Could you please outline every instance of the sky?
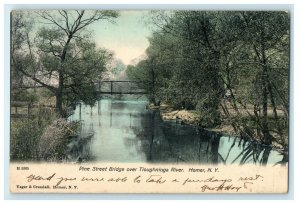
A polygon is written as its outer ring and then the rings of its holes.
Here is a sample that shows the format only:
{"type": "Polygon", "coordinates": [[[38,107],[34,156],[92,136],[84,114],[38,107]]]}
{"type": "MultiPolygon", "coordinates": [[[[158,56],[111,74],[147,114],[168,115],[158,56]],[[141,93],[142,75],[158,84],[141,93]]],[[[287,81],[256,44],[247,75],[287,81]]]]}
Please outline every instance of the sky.
{"type": "Polygon", "coordinates": [[[124,64],[128,65],[134,59],[138,58],[144,54],[146,49],[149,45],[147,37],[151,36],[151,30],[149,26],[145,24],[144,19],[148,12],[149,11],[120,11],[120,16],[115,20],[115,24],[108,22],[99,21],[88,27],[95,32],[93,32],[96,42],[98,46],[106,48],[114,52],[116,58],[122,60],[124,64]]]}
{"type": "MultiPolygon", "coordinates": [[[[124,10],[119,12],[119,17],[115,19],[114,18],[115,24],[105,20],[100,20],[93,23],[87,27],[87,30],[91,31],[94,39],[98,47],[102,47],[107,49],[113,52],[116,59],[120,59],[126,65],[130,64],[131,61],[142,56],[149,45],[147,37],[150,37],[152,32],[150,25],[145,23],[149,11],[145,10],[124,10]]],[[[33,28],[36,33],[38,28],[41,26],[45,26],[45,24],[40,24],[34,28],[33,28]]],[[[32,18],[32,13],[30,12],[26,14],[32,18]]],[[[53,9],[53,15],[58,15],[53,9]]],[[[35,22],[41,22],[40,18],[36,18],[39,19],[35,22]]]]}

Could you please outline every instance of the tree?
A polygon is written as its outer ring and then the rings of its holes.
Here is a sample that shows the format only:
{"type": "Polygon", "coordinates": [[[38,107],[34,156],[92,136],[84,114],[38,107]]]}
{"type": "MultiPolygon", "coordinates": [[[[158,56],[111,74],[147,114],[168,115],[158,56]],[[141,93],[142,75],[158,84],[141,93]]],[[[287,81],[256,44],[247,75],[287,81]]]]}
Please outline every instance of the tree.
{"type": "Polygon", "coordinates": [[[150,44],[146,53],[148,57],[134,67],[130,67],[128,76],[140,81],[141,86],[153,91],[155,98],[166,102],[176,108],[196,109],[199,116],[199,125],[203,127],[214,127],[222,122],[233,126],[235,133],[250,140],[257,140],[267,145],[271,144],[275,140],[283,146],[287,146],[289,98],[289,22],[290,18],[288,12],[258,11],[253,12],[227,11],[176,11],[167,13],[154,12],[153,23],[156,28],[149,40],[150,44]],[[148,83],[152,81],[156,83],[148,83]]]}
{"type": "Polygon", "coordinates": [[[147,70],[144,74],[147,75],[149,80],[152,79],[152,83],[147,83],[153,92],[154,97],[167,102],[176,108],[197,109],[201,116],[201,124],[204,126],[212,126],[218,124],[220,119],[219,106],[223,91],[222,84],[218,76],[220,67],[220,56],[218,44],[215,44],[215,40],[216,32],[215,27],[216,22],[212,20],[212,14],[207,12],[178,11],[171,15],[169,12],[166,16],[160,13],[154,19],[154,23],[160,28],[153,33],[153,36],[149,39],[150,45],[146,52],[148,57],[145,63],[149,69],[135,69],[141,72],[147,70]]]}
{"type": "Polygon", "coordinates": [[[130,65],[127,66],[126,73],[130,80],[131,80],[137,83],[139,87],[145,90],[151,103],[152,103],[157,106],[158,100],[156,100],[156,95],[157,83],[156,79],[155,66],[153,65],[153,61],[146,59],[148,60],[143,60],[139,62],[136,66],[130,65]]]}
{"type": "Polygon", "coordinates": [[[121,72],[125,70],[125,66],[123,62],[120,60],[116,60],[115,65],[112,69],[111,71],[114,76],[118,76],[121,72]]]}
{"type": "MultiPolygon", "coordinates": [[[[231,96],[232,107],[238,117],[232,119],[232,114],[227,114],[231,121],[234,121],[236,128],[240,125],[241,132],[251,138],[255,131],[256,136],[264,143],[270,145],[274,139],[274,135],[280,136],[278,142],[285,146],[287,141],[283,129],[287,130],[288,112],[288,83],[289,61],[289,15],[285,12],[231,12],[229,16],[228,13],[222,13],[221,28],[227,35],[223,37],[222,41],[226,50],[226,54],[223,54],[222,79],[231,96]],[[242,117],[241,110],[245,112],[252,119],[245,121],[242,117]],[[284,117],[279,115],[284,111],[284,117]]],[[[223,103],[223,109],[226,108],[226,103],[223,103]]]]}
{"type": "Polygon", "coordinates": [[[28,52],[20,56],[12,55],[13,66],[17,68],[24,76],[28,77],[37,83],[51,91],[56,96],[56,107],[60,116],[66,116],[62,106],[67,104],[70,99],[78,98],[83,99],[92,99],[91,95],[95,95],[95,91],[93,87],[93,83],[101,78],[102,73],[108,60],[112,55],[103,49],[97,49],[95,43],[92,42],[87,31],[87,27],[93,23],[102,20],[106,20],[112,22],[119,14],[114,11],[87,11],[81,10],[71,11],[60,10],[56,11],[40,11],[35,13],[43,26],[39,30],[36,37],[36,45],[35,47],[28,35],[26,39],[28,43],[28,52]],[[49,79],[56,78],[57,84],[53,84],[45,82],[46,76],[49,79]],[[90,90],[84,94],[80,92],[87,89],[90,90]],[[70,96],[69,100],[67,96],[70,96]]]}
{"type": "MultiPolygon", "coordinates": [[[[28,43],[27,39],[28,39],[34,23],[33,19],[29,18],[28,15],[27,16],[25,12],[12,12],[11,15],[12,15],[11,28],[11,48],[10,50],[11,54],[14,58],[11,59],[19,58],[23,52],[28,49],[28,43]]],[[[23,75],[14,65],[13,61],[12,59],[11,68],[11,85],[12,89],[17,89],[19,86],[23,84],[23,75]]]]}
{"type": "Polygon", "coordinates": [[[109,78],[115,80],[125,80],[127,79],[126,72],[126,66],[121,59],[117,59],[113,60],[108,69],[108,74],[110,75],[109,78]]]}

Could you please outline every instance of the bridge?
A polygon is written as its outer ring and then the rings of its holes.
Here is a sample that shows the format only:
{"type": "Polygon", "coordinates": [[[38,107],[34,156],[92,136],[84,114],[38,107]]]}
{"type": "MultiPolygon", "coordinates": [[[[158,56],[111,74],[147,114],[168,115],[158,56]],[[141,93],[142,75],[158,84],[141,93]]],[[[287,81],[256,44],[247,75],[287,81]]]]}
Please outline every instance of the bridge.
{"type": "Polygon", "coordinates": [[[132,81],[124,81],[126,80],[120,81],[122,80],[116,81],[111,81],[105,80],[107,81],[100,81],[95,83],[96,89],[98,93],[103,94],[112,94],[110,95],[117,94],[135,94],[137,95],[142,94],[146,94],[146,91],[142,89],[141,89],[137,86],[136,82],[132,81]]]}
{"type": "MultiPolygon", "coordinates": [[[[115,81],[109,80],[105,80],[103,81],[99,81],[94,83],[96,87],[97,92],[100,94],[137,94],[137,95],[141,94],[145,94],[147,93],[144,89],[140,89],[137,85],[137,83],[133,81],[123,80],[115,81]]],[[[32,86],[34,85],[30,85],[26,86],[19,86],[14,88],[21,89],[25,89],[40,88],[44,87],[42,85],[38,85],[32,86]]]]}

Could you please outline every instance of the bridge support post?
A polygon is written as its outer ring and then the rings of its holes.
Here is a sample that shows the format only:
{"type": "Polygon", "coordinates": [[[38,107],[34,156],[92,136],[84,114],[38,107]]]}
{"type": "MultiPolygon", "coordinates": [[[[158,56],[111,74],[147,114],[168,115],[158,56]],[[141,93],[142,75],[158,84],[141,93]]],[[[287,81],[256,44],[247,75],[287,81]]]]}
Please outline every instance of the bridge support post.
{"type": "Polygon", "coordinates": [[[111,94],[112,96],[113,88],[113,83],[114,82],[110,81],[111,85],[111,94]]]}
{"type": "Polygon", "coordinates": [[[98,97],[98,115],[100,115],[100,109],[101,111],[100,104],[100,99],[98,97]]]}
{"type": "Polygon", "coordinates": [[[79,104],[79,119],[81,123],[81,101],[79,104]]]}
{"type": "Polygon", "coordinates": [[[100,84],[98,92],[99,96],[102,94],[108,94],[112,95],[117,94],[146,94],[146,92],[133,84],[136,82],[128,81],[100,81],[101,85],[100,84]],[[114,84],[116,84],[116,89],[114,89],[114,84]],[[120,82],[123,83],[123,84],[119,84],[120,82]],[[101,89],[104,87],[104,90],[101,89]],[[124,82],[125,83],[127,84],[124,85],[124,82]],[[102,84],[106,84],[104,85],[102,85],[102,84]],[[103,86],[102,88],[100,87],[103,86]]]}

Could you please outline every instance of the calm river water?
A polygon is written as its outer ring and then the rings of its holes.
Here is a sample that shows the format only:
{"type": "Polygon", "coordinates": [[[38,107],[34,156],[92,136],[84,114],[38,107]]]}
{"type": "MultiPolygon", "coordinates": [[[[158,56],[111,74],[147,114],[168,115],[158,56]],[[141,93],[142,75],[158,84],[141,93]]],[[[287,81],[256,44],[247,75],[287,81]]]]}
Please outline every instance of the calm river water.
{"type": "Polygon", "coordinates": [[[234,137],[225,136],[189,125],[182,125],[175,122],[165,122],[160,119],[158,111],[149,110],[145,109],[148,102],[145,97],[129,96],[121,96],[113,98],[104,98],[98,101],[94,107],[91,107],[83,104],[77,105],[73,115],[68,118],[73,121],[78,120],[82,120],[80,137],[73,140],[69,145],[70,152],[68,157],[72,160],[78,160],[84,162],[98,161],[113,162],[145,162],[168,163],[203,163],[207,164],[222,163],[228,164],[235,163],[241,164],[246,163],[269,164],[273,165],[283,160],[283,156],[278,152],[260,145],[247,142],[234,137]]]}

